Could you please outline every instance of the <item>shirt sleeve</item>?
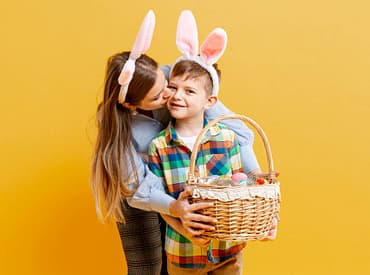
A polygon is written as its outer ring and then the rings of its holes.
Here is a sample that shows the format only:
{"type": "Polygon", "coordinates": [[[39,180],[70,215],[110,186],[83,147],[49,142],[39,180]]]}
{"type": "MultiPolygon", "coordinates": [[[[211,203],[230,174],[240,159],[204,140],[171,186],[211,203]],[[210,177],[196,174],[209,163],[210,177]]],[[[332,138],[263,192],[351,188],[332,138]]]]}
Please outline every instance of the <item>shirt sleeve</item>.
{"type": "Polygon", "coordinates": [[[248,144],[246,145],[240,145],[240,153],[242,164],[243,169],[244,173],[249,173],[255,170],[261,169],[260,168],[258,161],[254,152],[252,144],[248,144]]]}
{"type": "Polygon", "coordinates": [[[151,171],[157,176],[162,178],[163,180],[164,174],[164,173],[161,159],[156,146],[155,145],[154,141],[151,141],[153,142],[149,145],[148,154],[148,166],[151,171]]]}
{"type": "Polygon", "coordinates": [[[146,165],[145,175],[141,181],[133,196],[127,199],[128,204],[133,207],[148,211],[153,211],[165,214],[170,215],[169,208],[170,203],[175,199],[166,193],[163,184],[162,179],[153,174],[146,165]]]}
{"type": "MultiPolygon", "coordinates": [[[[237,137],[237,141],[240,147],[240,151],[243,169],[246,174],[254,170],[259,169],[259,165],[253,149],[254,136],[253,131],[246,126],[243,122],[237,119],[229,119],[220,121],[220,123],[225,125],[230,129],[234,131],[237,137]]],[[[212,120],[220,116],[234,113],[230,110],[219,101],[212,107],[205,112],[205,116],[208,120],[212,120]]]]}
{"type": "Polygon", "coordinates": [[[157,176],[151,172],[148,166],[138,153],[134,153],[134,157],[135,165],[137,169],[139,178],[139,184],[133,196],[127,199],[128,204],[133,207],[148,211],[154,211],[169,215],[169,204],[175,199],[166,193],[164,188],[163,179],[157,176]]]}

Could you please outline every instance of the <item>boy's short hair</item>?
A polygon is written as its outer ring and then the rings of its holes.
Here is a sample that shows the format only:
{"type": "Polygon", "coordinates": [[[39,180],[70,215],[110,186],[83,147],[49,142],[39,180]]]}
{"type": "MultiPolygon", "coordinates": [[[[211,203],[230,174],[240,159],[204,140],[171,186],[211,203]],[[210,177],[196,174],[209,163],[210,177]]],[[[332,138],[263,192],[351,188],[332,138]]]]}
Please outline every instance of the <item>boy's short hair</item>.
{"type": "MultiPolygon", "coordinates": [[[[207,95],[211,95],[212,93],[213,86],[211,76],[207,70],[202,67],[202,66],[195,62],[190,60],[183,60],[177,63],[176,63],[172,69],[171,76],[169,77],[185,76],[185,80],[192,79],[196,79],[201,77],[206,76],[206,80],[204,89],[205,89],[207,95]]],[[[218,68],[217,64],[213,64],[213,65],[218,75],[219,80],[221,77],[221,72],[218,68]]]]}

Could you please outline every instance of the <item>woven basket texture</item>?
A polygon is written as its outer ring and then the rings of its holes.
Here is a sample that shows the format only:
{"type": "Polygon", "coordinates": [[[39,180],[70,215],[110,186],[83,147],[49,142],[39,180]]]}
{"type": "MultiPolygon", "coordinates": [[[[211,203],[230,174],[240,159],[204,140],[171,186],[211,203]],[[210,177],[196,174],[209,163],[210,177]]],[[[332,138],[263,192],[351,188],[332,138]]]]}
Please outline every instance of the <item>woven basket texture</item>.
{"type": "Polygon", "coordinates": [[[193,188],[192,197],[189,199],[190,203],[207,202],[213,202],[215,206],[204,209],[198,212],[217,218],[217,223],[214,231],[206,231],[202,236],[213,239],[242,241],[255,240],[260,240],[264,238],[268,235],[274,219],[279,214],[281,196],[280,195],[280,184],[275,177],[272,156],[269,142],[263,130],[255,121],[248,117],[236,114],[222,116],[209,122],[196,139],[192,152],[187,184],[193,188]],[[212,184],[212,181],[205,183],[208,179],[195,176],[195,160],[199,146],[204,136],[210,127],[225,119],[239,119],[247,122],[253,126],[261,137],[263,141],[267,157],[269,168],[268,173],[262,174],[268,184],[260,185],[240,186],[236,185],[230,186],[220,186],[212,184]]]}

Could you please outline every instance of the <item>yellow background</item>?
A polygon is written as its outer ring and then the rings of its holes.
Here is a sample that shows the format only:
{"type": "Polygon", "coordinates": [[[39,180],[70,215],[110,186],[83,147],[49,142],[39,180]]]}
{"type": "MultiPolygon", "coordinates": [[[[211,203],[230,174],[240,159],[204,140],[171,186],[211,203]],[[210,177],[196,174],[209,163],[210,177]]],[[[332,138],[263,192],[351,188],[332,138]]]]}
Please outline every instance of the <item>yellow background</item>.
{"type": "MultiPolygon", "coordinates": [[[[227,29],[229,37],[228,47],[219,64],[223,72],[220,97],[233,111],[247,115],[259,122],[269,136],[277,169],[281,171],[283,201],[278,240],[269,243],[251,242],[245,253],[245,274],[370,274],[369,254],[370,234],[369,206],[370,194],[368,171],[370,164],[370,76],[370,5],[368,1],[313,0],[309,1],[284,0],[236,1],[148,1],[98,0],[32,1],[2,1],[0,10],[1,110],[0,251],[0,274],[8,275],[19,274],[123,274],[126,268],[119,238],[114,226],[100,224],[96,218],[89,183],[89,168],[95,136],[94,112],[101,96],[105,62],[109,55],[130,48],[142,19],[149,8],[153,8],[158,19],[152,46],[148,53],[162,63],[169,63],[179,56],[175,43],[175,31],[178,15],[183,8],[192,9],[197,19],[201,41],[216,25],[227,29]]],[[[261,143],[257,136],[255,146],[262,165],[266,165],[261,143]]]]}

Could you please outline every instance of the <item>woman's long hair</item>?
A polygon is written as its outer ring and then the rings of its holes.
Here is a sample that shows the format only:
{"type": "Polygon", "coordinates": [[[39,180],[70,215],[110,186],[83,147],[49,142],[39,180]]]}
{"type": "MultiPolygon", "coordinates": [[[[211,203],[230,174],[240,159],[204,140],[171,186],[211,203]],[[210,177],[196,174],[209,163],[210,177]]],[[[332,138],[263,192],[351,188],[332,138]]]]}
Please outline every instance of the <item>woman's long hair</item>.
{"type": "MultiPolygon", "coordinates": [[[[97,215],[103,221],[112,219],[120,222],[124,222],[124,217],[121,206],[121,200],[133,195],[134,190],[128,185],[138,184],[138,174],[134,159],[132,141],[132,135],[131,126],[132,114],[130,110],[122,106],[118,101],[120,86],[118,82],[118,78],[123,67],[129,56],[129,52],[123,52],[110,57],[108,60],[105,78],[104,95],[102,102],[98,105],[97,116],[98,131],[96,145],[91,168],[91,184],[95,200],[97,215]]],[[[129,86],[125,102],[135,106],[139,104],[154,85],[157,75],[158,64],[152,59],[146,55],[142,55],[136,62],[136,67],[135,72],[129,86]]]]}

